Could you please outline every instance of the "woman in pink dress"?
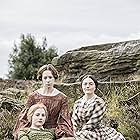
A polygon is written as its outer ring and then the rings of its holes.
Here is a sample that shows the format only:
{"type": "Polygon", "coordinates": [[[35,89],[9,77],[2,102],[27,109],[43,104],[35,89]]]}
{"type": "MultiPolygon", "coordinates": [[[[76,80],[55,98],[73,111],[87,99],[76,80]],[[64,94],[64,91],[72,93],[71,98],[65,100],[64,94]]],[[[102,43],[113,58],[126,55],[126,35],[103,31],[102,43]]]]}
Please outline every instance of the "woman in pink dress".
{"type": "Polygon", "coordinates": [[[25,107],[18,116],[16,124],[13,131],[14,139],[15,140],[16,140],[17,136],[18,131],[19,133],[20,128],[28,127],[29,125],[29,123],[27,119],[27,112],[31,105],[41,102],[47,107],[48,113],[48,118],[46,122],[44,123],[43,127],[46,128],[55,128],[55,135],[56,139],[58,139],[62,137],[72,137],[73,135],[73,131],[69,113],[67,96],[63,93],[54,87],[55,80],[58,78],[58,73],[57,71],[52,64],[46,64],[48,65],[43,65],[39,70],[37,74],[37,78],[40,80],[42,80],[42,87],[32,93],[33,94],[29,96],[25,107]]]}

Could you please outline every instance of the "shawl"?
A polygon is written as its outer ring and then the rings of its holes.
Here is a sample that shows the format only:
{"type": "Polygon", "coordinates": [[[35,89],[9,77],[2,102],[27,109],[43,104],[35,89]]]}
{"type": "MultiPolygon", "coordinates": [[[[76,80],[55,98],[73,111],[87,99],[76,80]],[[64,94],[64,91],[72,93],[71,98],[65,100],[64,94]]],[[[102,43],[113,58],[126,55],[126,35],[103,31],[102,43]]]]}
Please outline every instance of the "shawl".
{"type": "Polygon", "coordinates": [[[41,129],[37,130],[39,129],[27,128],[24,128],[20,129],[18,136],[18,140],[53,140],[54,138],[54,130],[52,129],[41,129]]]}

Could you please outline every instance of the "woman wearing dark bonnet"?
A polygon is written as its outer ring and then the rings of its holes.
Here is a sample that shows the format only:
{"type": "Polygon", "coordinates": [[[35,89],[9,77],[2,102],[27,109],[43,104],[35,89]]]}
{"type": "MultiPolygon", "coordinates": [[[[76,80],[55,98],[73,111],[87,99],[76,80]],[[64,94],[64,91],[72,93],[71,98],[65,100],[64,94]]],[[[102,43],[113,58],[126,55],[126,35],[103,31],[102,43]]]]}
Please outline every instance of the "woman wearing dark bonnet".
{"type": "Polygon", "coordinates": [[[29,108],[34,104],[41,102],[47,107],[48,113],[48,118],[46,122],[44,123],[43,127],[46,128],[54,128],[55,130],[55,138],[58,139],[64,137],[72,137],[73,135],[73,131],[69,113],[67,96],[63,93],[54,87],[55,80],[58,78],[58,73],[57,71],[52,64],[46,64],[48,65],[44,65],[38,70],[37,77],[40,80],[42,80],[42,87],[33,92],[28,98],[25,108],[22,110],[17,119],[17,121],[13,131],[14,139],[15,140],[16,140],[17,134],[19,132],[20,128],[28,127],[29,125],[29,123],[27,119],[27,113],[29,108]]]}

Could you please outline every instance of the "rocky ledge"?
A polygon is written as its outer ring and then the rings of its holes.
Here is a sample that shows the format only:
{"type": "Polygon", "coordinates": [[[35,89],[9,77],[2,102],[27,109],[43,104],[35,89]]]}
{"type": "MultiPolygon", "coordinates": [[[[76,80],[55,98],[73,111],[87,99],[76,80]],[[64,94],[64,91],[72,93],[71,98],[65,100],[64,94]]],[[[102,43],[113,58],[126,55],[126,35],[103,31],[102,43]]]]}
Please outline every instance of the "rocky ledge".
{"type": "Polygon", "coordinates": [[[117,80],[130,80],[138,78],[138,75],[140,75],[140,40],[132,40],[130,41],[121,42],[115,43],[111,43],[107,44],[97,45],[82,47],[79,49],[74,50],[66,52],[65,54],[53,60],[53,64],[56,66],[59,71],[60,76],[60,80],[64,82],[74,82],[82,76],[88,73],[92,74],[96,76],[98,80],[104,81],[117,80]]]}

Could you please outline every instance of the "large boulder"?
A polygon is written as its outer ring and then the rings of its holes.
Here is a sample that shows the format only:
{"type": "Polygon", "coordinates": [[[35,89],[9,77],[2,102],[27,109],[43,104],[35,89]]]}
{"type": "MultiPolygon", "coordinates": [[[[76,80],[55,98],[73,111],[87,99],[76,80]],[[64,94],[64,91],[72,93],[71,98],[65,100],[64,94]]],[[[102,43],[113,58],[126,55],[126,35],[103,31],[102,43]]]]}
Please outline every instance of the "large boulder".
{"type": "Polygon", "coordinates": [[[140,40],[131,40],[133,41],[128,41],[116,43],[113,43],[98,45],[89,46],[74,50],[66,52],[65,54],[59,57],[54,59],[52,62],[57,68],[59,71],[60,76],[60,80],[64,82],[74,82],[82,76],[88,73],[93,74],[100,80],[105,80],[105,81],[109,80],[109,81],[114,79],[115,80],[133,80],[132,75],[138,76],[140,73],[140,40]]]}

